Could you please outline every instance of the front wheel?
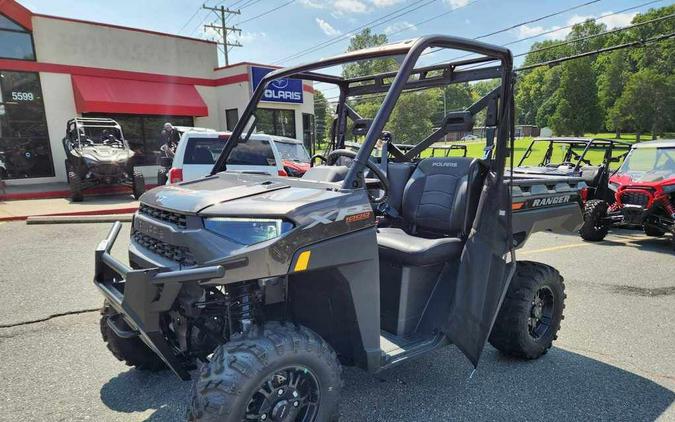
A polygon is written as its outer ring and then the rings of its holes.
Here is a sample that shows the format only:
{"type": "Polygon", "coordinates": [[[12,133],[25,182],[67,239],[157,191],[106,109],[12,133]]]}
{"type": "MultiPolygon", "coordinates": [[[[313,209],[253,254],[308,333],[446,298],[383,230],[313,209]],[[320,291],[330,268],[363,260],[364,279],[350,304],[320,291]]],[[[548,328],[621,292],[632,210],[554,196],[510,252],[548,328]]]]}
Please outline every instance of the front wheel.
{"type": "Polygon", "coordinates": [[[83,182],[76,170],[71,166],[67,166],[68,181],[69,187],[71,194],[71,202],[83,202],[83,182]]]}
{"type": "Polygon", "coordinates": [[[106,301],[101,311],[100,327],[101,335],[109,350],[116,358],[129,366],[133,366],[140,370],[155,372],[166,368],[164,362],[137,336],[127,338],[118,336],[111,327],[109,320],[111,320],[124,330],[130,330],[129,326],[120,318],[118,314],[106,301]]]}
{"type": "Polygon", "coordinates": [[[554,268],[541,263],[525,261],[518,261],[516,271],[509,287],[489,338],[489,342],[496,348],[505,354],[527,359],[535,359],[546,353],[556,338],[563,315],[565,294],[563,278],[554,268]]]}
{"type": "Polygon", "coordinates": [[[600,241],[604,239],[608,233],[609,228],[608,227],[604,220],[607,216],[608,206],[607,202],[602,200],[588,200],[585,205],[583,216],[584,222],[579,232],[582,239],[589,241],[600,241]]]}
{"type": "Polygon", "coordinates": [[[322,338],[306,327],[279,323],[268,323],[262,328],[253,328],[250,332],[216,348],[209,363],[203,366],[200,376],[194,383],[188,421],[217,421],[224,422],[248,420],[263,421],[301,421],[305,422],[334,420],[337,413],[339,397],[342,386],[341,367],[333,350],[322,338]]]}
{"type": "Polygon", "coordinates": [[[138,200],[145,191],[145,180],[143,174],[138,170],[133,170],[133,182],[132,186],[134,199],[138,200]]]}

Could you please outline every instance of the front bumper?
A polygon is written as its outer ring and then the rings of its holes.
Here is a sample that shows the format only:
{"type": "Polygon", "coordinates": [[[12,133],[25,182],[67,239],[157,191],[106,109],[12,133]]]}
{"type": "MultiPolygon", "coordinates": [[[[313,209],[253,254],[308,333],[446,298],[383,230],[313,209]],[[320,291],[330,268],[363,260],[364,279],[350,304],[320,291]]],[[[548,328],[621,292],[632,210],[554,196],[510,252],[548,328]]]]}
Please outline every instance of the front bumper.
{"type": "MultiPolygon", "coordinates": [[[[109,303],[122,317],[132,330],[131,334],[125,331],[124,336],[138,335],[148,347],[152,350],[182,379],[187,380],[190,376],[183,362],[176,355],[161,330],[160,321],[161,313],[170,310],[182,286],[182,283],[203,281],[223,277],[226,269],[221,265],[173,271],[158,267],[134,270],[109,254],[122,226],[120,222],[115,222],[105,240],[101,241],[95,250],[95,270],[94,283],[109,303]]],[[[119,332],[119,328],[111,325],[112,330],[119,332]]],[[[109,324],[115,324],[110,319],[109,324]]]]}

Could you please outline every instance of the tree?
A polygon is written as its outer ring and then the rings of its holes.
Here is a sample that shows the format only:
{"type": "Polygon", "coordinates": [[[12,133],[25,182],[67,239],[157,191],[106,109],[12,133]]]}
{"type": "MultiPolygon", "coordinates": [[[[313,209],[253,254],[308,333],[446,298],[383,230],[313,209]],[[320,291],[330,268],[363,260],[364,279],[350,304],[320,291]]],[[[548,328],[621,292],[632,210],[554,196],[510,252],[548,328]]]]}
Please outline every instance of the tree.
{"type": "Polygon", "coordinates": [[[598,102],[596,80],[591,60],[587,58],[581,58],[563,63],[560,78],[560,85],[557,91],[559,101],[550,120],[551,126],[555,133],[561,135],[572,134],[576,136],[581,136],[586,132],[594,132],[599,131],[602,125],[601,111],[598,102]]]}
{"type": "MultiPolygon", "coordinates": [[[[343,67],[343,77],[350,78],[369,75],[396,70],[398,66],[396,62],[393,58],[380,58],[376,59],[363,60],[355,63],[349,63],[343,67]]],[[[349,52],[367,48],[377,47],[386,44],[388,41],[386,34],[376,34],[372,32],[370,28],[366,28],[358,34],[351,38],[349,46],[346,51],[349,52]]]]}
{"type": "Polygon", "coordinates": [[[329,113],[329,106],[325,96],[321,91],[315,89],[314,94],[314,112],[316,128],[316,138],[317,144],[321,144],[325,143],[328,131],[326,125],[326,116],[332,113],[329,113]]]}
{"type": "Polygon", "coordinates": [[[419,142],[431,132],[434,125],[432,120],[435,110],[442,106],[442,96],[439,89],[429,89],[424,91],[403,93],[400,97],[385,128],[394,134],[396,143],[414,144],[419,142]]]}
{"type": "Polygon", "coordinates": [[[642,133],[651,132],[653,140],[660,133],[673,124],[675,105],[675,75],[664,76],[648,68],[638,71],[629,78],[622,94],[616,102],[612,109],[612,114],[616,116],[618,123],[624,128],[630,124],[637,133],[638,142],[642,133]]]}
{"type": "Polygon", "coordinates": [[[606,55],[601,59],[605,60],[604,69],[599,75],[597,80],[599,105],[603,111],[605,128],[616,131],[616,138],[620,139],[620,132],[622,124],[621,120],[621,114],[611,110],[619,97],[620,97],[627,79],[630,74],[630,65],[628,61],[628,55],[627,51],[617,50],[606,55]]]}

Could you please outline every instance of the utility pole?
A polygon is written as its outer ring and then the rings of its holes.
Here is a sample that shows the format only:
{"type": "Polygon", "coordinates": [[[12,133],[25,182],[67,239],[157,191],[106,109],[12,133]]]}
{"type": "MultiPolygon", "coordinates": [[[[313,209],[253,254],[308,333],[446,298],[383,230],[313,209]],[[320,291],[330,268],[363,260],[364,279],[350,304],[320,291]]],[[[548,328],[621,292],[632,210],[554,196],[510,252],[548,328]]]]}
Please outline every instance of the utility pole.
{"type": "Polygon", "coordinates": [[[220,25],[208,24],[210,25],[204,25],[205,28],[210,28],[215,30],[221,34],[222,40],[218,44],[223,46],[223,50],[225,62],[225,65],[229,65],[228,51],[229,47],[243,47],[239,42],[228,42],[228,31],[241,33],[241,29],[234,27],[228,27],[226,24],[226,16],[234,14],[239,15],[241,10],[232,10],[223,6],[217,7],[210,7],[203,3],[203,9],[209,10],[216,14],[220,19],[220,25]]]}

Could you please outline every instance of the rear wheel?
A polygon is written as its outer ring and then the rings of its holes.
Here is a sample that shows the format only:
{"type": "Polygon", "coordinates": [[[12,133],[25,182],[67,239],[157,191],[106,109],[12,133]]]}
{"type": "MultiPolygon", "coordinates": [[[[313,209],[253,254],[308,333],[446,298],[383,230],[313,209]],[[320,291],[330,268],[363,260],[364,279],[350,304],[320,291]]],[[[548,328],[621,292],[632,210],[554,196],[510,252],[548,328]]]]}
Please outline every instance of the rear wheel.
{"type": "Polygon", "coordinates": [[[509,287],[489,339],[490,343],[496,348],[505,354],[528,359],[535,359],[546,353],[556,338],[563,315],[565,295],[563,277],[553,268],[544,264],[526,261],[518,261],[516,271],[509,287]]]}
{"type": "Polygon", "coordinates": [[[145,182],[143,174],[138,170],[133,170],[133,182],[132,186],[133,192],[133,196],[137,201],[145,191],[145,182]]]}
{"type": "Polygon", "coordinates": [[[108,323],[111,318],[117,326],[125,330],[130,330],[129,326],[120,318],[118,313],[106,302],[105,302],[101,311],[100,328],[101,334],[103,339],[111,353],[119,360],[125,363],[129,366],[133,366],[140,370],[153,371],[158,371],[166,368],[164,362],[137,336],[126,338],[118,336],[108,323]]]}
{"type": "Polygon", "coordinates": [[[167,170],[168,169],[162,168],[161,167],[158,171],[157,176],[157,184],[160,186],[166,185],[168,179],[167,170]]]}
{"type": "Polygon", "coordinates": [[[585,205],[583,215],[584,221],[579,233],[583,239],[589,241],[602,241],[606,236],[609,229],[604,220],[607,215],[608,205],[606,201],[600,200],[588,200],[585,205]]]}
{"type": "Polygon", "coordinates": [[[68,178],[68,182],[71,194],[71,202],[79,202],[83,201],[83,183],[79,175],[72,166],[68,166],[67,169],[68,178]]]}
{"type": "Polygon", "coordinates": [[[262,329],[254,328],[248,333],[217,348],[213,354],[210,362],[202,368],[201,374],[194,384],[191,404],[188,414],[188,421],[219,421],[223,422],[249,420],[262,421],[301,421],[305,422],[334,420],[337,413],[338,401],[342,386],[341,367],[333,350],[320,336],[305,327],[268,322],[262,329]]]}
{"type": "Polygon", "coordinates": [[[647,236],[656,237],[660,237],[664,235],[665,233],[666,232],[655,227],[648,225],[644,225],[644,231],[647,236]]]}

